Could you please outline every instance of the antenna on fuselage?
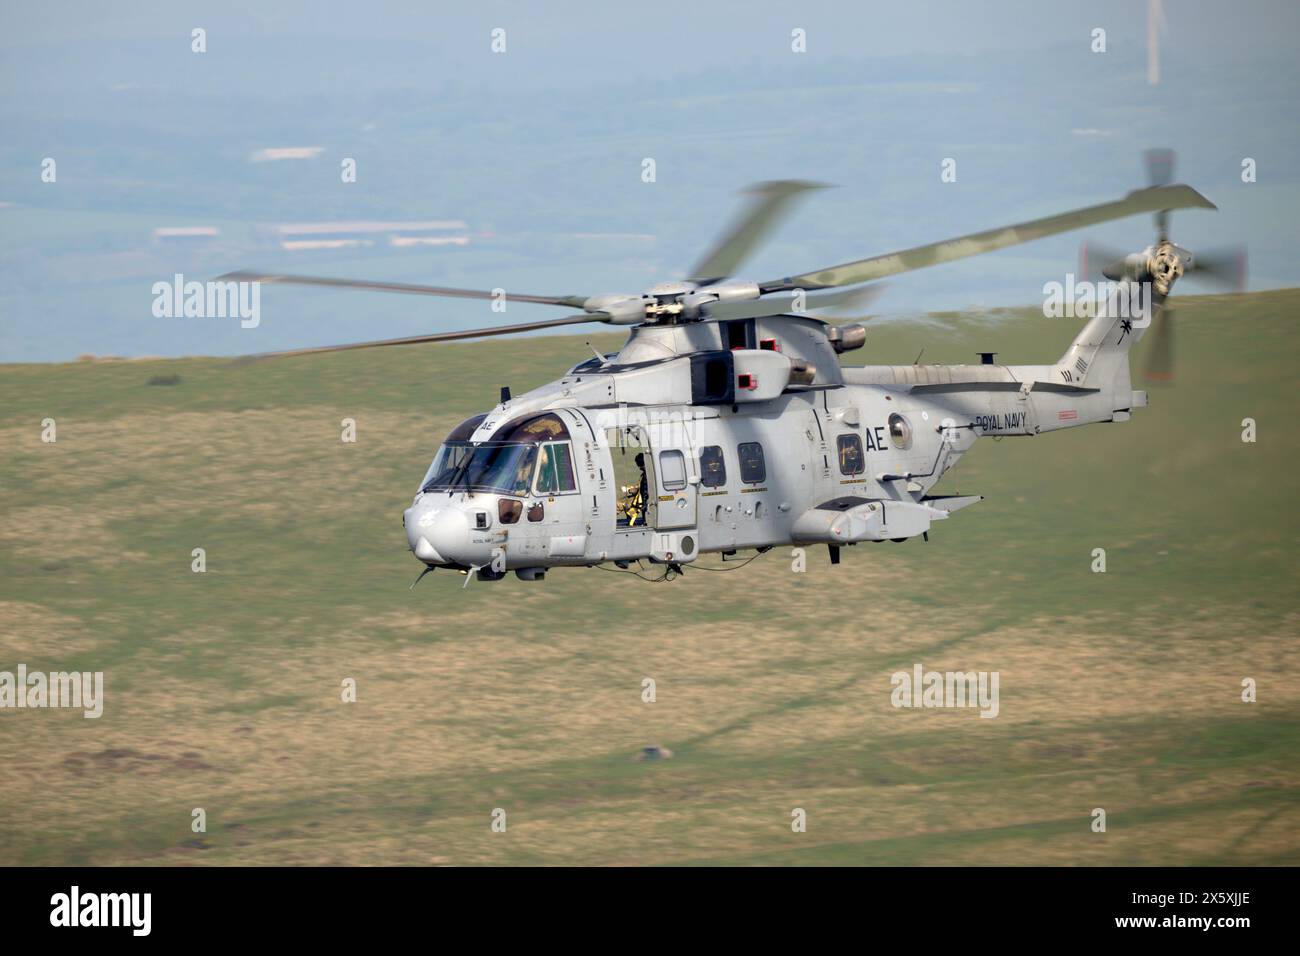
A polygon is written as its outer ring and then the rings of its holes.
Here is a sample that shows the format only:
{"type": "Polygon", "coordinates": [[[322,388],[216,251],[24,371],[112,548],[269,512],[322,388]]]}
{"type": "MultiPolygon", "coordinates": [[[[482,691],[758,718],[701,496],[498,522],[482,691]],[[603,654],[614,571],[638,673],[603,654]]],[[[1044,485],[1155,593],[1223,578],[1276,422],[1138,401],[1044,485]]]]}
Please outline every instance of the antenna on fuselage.
{"type": "Polygon", "coordinates": [[[435,570],[435,565],[427,565],[424,569],[411,585],[409,589],[413,589],[427,574],[435,570]]]}

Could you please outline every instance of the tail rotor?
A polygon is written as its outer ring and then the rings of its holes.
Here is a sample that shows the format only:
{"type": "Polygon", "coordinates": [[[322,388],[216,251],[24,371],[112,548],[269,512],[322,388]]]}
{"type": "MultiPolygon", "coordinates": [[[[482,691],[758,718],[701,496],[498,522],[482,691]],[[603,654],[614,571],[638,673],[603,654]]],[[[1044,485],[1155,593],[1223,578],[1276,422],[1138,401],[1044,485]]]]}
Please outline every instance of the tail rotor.
{"type": "MultiPolygon", "coordinates": [[[[1080,246],[1080,276],[1091,281],[1102,278],[1117,282],[1135,282],[1149,285],[1151,325],[1144,369],[1145,379],[1155,382],[1172,382],[1174,370],[1174,310],[1166,302],[1175,284],[1186,275],[1231,292],[1244,292],[1246,283],[1246,246],[1226,247],[1195,254],[1170,240],[1171,210],[1165,209],[1154,213],[1155,242],[1142,251],[1126,254],[1085,239],[1080,246]]],[[[1149,149],[1142,154],[1149,187],[1167,186],[1173,181],[1177,157],[1172,149],[1149,149]]]]}

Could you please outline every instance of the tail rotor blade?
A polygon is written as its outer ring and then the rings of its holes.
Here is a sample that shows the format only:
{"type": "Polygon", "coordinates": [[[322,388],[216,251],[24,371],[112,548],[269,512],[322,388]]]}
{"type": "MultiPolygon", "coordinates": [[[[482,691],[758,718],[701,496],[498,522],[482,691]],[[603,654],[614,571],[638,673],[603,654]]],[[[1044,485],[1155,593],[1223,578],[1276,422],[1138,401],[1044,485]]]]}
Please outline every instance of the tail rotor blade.
{"type": "Polygon", "coordinates": [[[1122,272],[1125,253],[1086,239],[1080,244],[1079,263],[1079,278],[1094,281],[1100,278],[1109,277],[1108,273],[1118,264],[1122,272]]]}
{"type": "Polygon", "coordinates": [[[1167,185],[1173,182],[1176,162],[1176,155],[1174,150],[1166,148],[1155,148],[1144,151],[1143,158],[1149,187],[1155,187],[1167,185]]]}
{"type": "Polygon", "coordinates": [[[1147,354],[1144,372],[1146,379],[1153,382],[1171,383],[1173,379],[1174,346],[1173,339],[1173,309],[1161,303],[1155,305],[1152,317],[1152,327],[1149,334],[1150,344],[1147,354]]]}
{"type": "MultiPolygon", "coordinates": [[[[1164,186],[1173,182],[1177,154],[1171,149],[1162,148],[1145,150],[1143,157],[1149,186],[1154,187],[1164,186]]],[[[1156,212],[1155,221],[1158,241],[1164,242],[1169,236],[1169,209],[1156,212]]]]}
{"type": "Polygon", "coordinates": [[[1214,283],[1235,292],[1245,292],[1247,273],[1247,250],[1245,245],[1234,247],[1213,249],[1203,253],[1198,253],[1193,257],[1192,266],[1188,274],[1214,283]]]}
{"type": "Polygon", "coordinates": [[[1168,241],[1169,231],[1170,210],[1159,210],[1155,216],[1155,222],[1158,243],[1168,241]]]}

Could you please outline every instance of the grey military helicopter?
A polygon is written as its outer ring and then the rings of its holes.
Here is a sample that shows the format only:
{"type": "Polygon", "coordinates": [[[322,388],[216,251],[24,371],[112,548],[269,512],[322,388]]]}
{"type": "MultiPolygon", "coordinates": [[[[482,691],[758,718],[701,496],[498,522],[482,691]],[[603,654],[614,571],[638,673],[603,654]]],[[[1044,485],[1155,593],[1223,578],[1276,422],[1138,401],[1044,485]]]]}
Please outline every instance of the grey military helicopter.
{"type": "MultiPolygon", "coordinates": [[[[286,355],[475,338],[587,323],[629,327],[628,340],[617,353],[591,355],[554,381],[514,397],[503,387],[498,405],[457,425],[438,449],[402,519],[410,550],[428,571],[447,569],[490,582],[513,571],[521,580],[542,580],[549,568],[604,566],[664,579],[680,573],[705,554],[735,555],[780,546],[826,545],[833,564],[844,546],[927,537],[931,524],[981,500],[981,495],[932,495],[931,489],[981,437],[1027,436],[1094,423],[1127,421],[1149,398],[1131,383],[1129,355],[1194,257],[1167,239],[1170,210],[1216,207],[1188,185],[1158,183],[1100,205],[800,274],[756,282],[734,278],[739,266],[796,201],[819,184],[781,180],[752,187],[748,207],[684,280],[661,283],[640,294],[509,295],[509,300],[581,310],[559,318],[512,325],[276,353],[286,355]],[[1109,262],[1105,270],[1142,304],[1136,316],[1099,314],[1088,322],[1057,361],[1044,365],[999,366],[990,352],[974,365],[841,366],[839,356],[865,345],[863,324],[834,324],[816,313],[863,305],[881,278],[1140,213],[1156,215],[1158,242],[1146,251],[1109,262]]],[[[240,272],[222,278],[490,300],[499,293],[411,284],[240,272]]]]}

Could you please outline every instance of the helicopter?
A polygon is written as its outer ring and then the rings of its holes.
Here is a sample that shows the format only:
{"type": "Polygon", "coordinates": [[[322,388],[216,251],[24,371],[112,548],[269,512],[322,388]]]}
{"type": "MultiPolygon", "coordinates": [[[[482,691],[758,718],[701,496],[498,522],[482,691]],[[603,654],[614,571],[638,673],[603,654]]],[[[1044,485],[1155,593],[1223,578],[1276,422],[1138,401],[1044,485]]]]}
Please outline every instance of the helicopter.
{"type": "MultiPolygon", "coordinates": [[[[1162,314],[1175,281],[1196,269],[1215,275],[1223,264],[1202,264],[1167,235],[1171,210],[1217,208],[1188,184],[1172,184],[1172,154],[1147,153],[1149,185],[1108,203],[763,282],[736,279],[737,269],[797,202],[822,184],[789,180],[756,184],[738,217],[682,280],[663,282],[642,293],[552,296],[509,294],[509,300],[578,310],[564,316],[520,324],[270,353],[279,356],[467,339],[589,323],[629,328],[628,340],[618,352],[592,355],[549,383],[516,396],[503,386],[497,406],[466,418],[445,437],[402,517],[407,546],[424,569],[460,572],[468,580],[543,580],[551,568],[603,566],[661,580],[676,576],[708,553],[734,562],[739,552],[822,545],[836,565],[845,546],[929,537],[930,526],[979,501],[982,495],[931,495],[936,484],[981,437],[1031,436],[1094,423],[1128,421],[1149,395],[1132,387],[1130,351],[1162,314]],[[865,325],[830,321],[826,312],[864,306],[887,277],[1144,212],[1155,215],[1157,241],[1142,252],[1112,258],[1101,271],[1125,292],[1134,309],[1098,309],[1055,363],[1009,366],[982,352],[979,365],[841,365],[840,356],[865,346],[865,325]]],[[[221,278],[483,300],[499,298],[502,291],[242,271],[221,278]]]]}

